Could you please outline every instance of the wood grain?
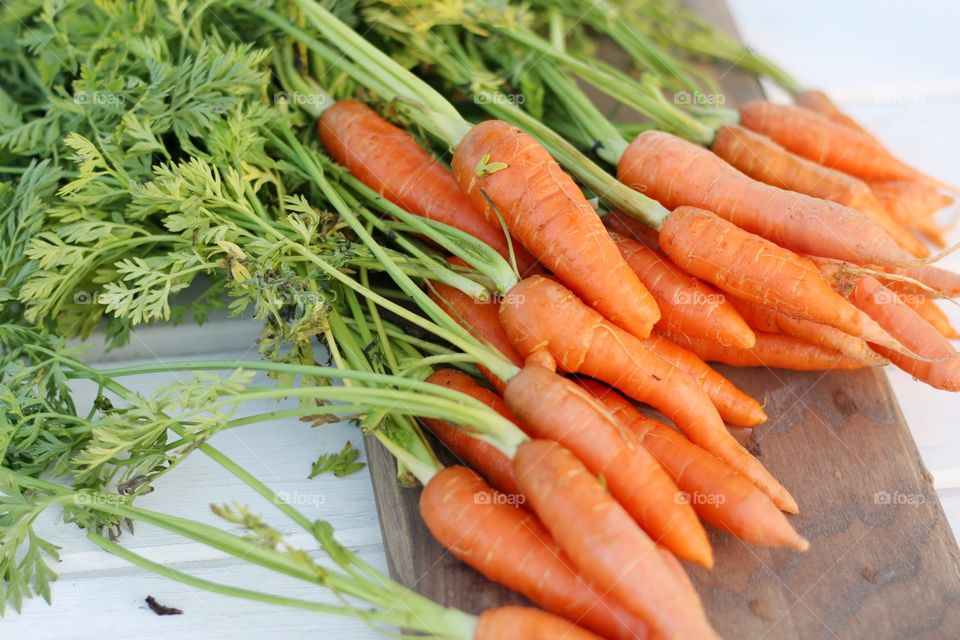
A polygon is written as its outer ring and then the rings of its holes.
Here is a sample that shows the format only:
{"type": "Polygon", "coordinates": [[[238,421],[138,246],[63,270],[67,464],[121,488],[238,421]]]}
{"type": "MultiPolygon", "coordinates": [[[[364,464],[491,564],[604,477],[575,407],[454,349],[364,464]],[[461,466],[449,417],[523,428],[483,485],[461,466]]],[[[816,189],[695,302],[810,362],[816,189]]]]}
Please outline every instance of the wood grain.
{"type": "MultiPolygon", "coordinates": [[[[802,509],[792,522],[813,544],[806,554],[748,546],[715,529],[710,531],[717,562],[712,572],[688,566],[716,630],[729,639],[890,638],[955,638],[960,636],[960,552],[883,371],[876,369],[856,372],[808,373],[721,367],[720,371],[771,408],[770,422],[755,430],[739,430],[737,437],[792,491],[802,509]]],[[[429,597],[471,612],[522,600],[455,560],[433,541],[418,515],[418,490],[399,487],[392,458],[374,441],[367,441],[367,451],[390,571],[397,579],[429,597]]],[[[715,73],[729,100],[741,102],[763,96],[757,81],[734,68],[718,68],[715,73]]],[[[685,2],[712,22],[736,36],[733,22],[724,3],[712,0],[685,2]]]]}

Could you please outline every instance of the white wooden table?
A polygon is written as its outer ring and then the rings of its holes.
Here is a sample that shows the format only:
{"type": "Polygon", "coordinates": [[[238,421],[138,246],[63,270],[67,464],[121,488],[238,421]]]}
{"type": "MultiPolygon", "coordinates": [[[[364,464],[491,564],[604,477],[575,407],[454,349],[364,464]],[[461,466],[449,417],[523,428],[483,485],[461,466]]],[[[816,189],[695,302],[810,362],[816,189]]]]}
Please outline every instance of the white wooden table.
{"type": "MultiPolygon", "coordinates": [[[[899,155],[951,184],[960,184],[960,163],[956,163],[956,146],[960,138],[960,45],[954,31],[960,20],[960,5],[943,1],[918,2],[813,0],[771,3],[760,0],[729,0],[745,40],[781,62],[805,83],[825,90],[853,115],[878,132],[899,155]]],[[[58,522],[51,512],[40,529],[63,546],[58,580],[53,587],[54,607],[37,600],[26,603],[23,615],[9,614],[0,621],[0,637],[28,640],[98,640],[105,637],[201,639],[210,637],[248,639],[269,637],[359,639],[377,637],[371,630],[353,620],[292,611],[223,597],[176,584],[130,566],[92,546],[75,527],[58,522]],[[157,617],[143,602],[148,593],[162,603],[184,609],[184,616],[157,617]]],[[[320,452],[339,450],[345,440],[361,440],[353,427],[335,424],[311,429],[295,419],[221,433],[213,443],[279,492],[286,492],[308,516],[331,521],[341,541],[383,571],[387,571],[369,478],[364,471],[342,479],[327,478],[306,479],[311,463],[320,452]]],[[[960,446],[955,432],[960,420],[960,396],[933,391],[897,371],[889,371],[894,388],[955,532],[960,528],[960,446]]],[[[138,502],[142,506],[220,524],[208,509],[211,502],[245,502],[305,546],[311,541],[269,505],[197,451],[181,467],[157,483],[157,491],[138,502]]],[[[198,545],[187,544],[152,527],[138,526],[136,536],[124,536],[124,544],[148,557],[203,578],[303,597],[320,597],[319,589],[237,562],[198,545]]],[[[180,359],[184,357],[257,358],[252,346],[259,329],[255,322],[238,320],[221,322],[201,328],[149,328],[138,332],[129,348],[114,354],[91,354],[96,360],[121,362],[180,359]]],[[[160,375],[130,379],[131,386],[146,391],[171,379],[160,375]]],[[[77,385],[83,403],[92,400],[92,387],[77,385]]],[[[960,255],[946,263],[960,271],[960,255]]],[[[954,322],[960,322],[960,312],[948,311],[954,322]]],[[[950,241],[960,241],[960,233],[953,232],[950,241]]]]}

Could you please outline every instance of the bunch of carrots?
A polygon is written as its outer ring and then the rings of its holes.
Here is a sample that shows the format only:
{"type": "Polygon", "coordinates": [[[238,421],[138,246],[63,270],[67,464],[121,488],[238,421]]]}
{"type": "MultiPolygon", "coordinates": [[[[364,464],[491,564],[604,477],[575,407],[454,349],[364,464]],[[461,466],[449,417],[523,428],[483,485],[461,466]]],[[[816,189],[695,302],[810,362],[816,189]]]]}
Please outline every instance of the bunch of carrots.
{"type": "MultiPolygon", "coordinates": [[[[570,72],[611,92],[625,77],[521,30],[507,34],[515,45],[543,54],[543,82],[591,140],[605,140],[605,170],[550,126],[497,96],[496,88],[464,83],[464,73],[484,67],[450,25],[437,25],[436,46],[411,47],[449,83],[472,94],[497,117],[473,125],[434,89],[312,0],[294,0],[295,18],[258,6],[248,10],[291,38],[293,47],[344,73],[417,126],[409,130],[390,122],[363,100],[322,100],[312,111],[325,153],[350,174],[343,180],[356,195],[394,218],[417,216],[460,230],[499,253],[497,266],[441,242],[453,265],[489,287],[481,298],[427,277],[423,286],[402,273],[395,277],[414,303],[434,318],[438,309],[467,332],[485,354],[477,369],[485,380],[456,369],[436,369],[426,381],[473,397],[518,428],[508,435],[480,431],[451,419],[423,419],[430,431],[468,465],[422,473],[421,516],[438,541],[464,562],[544,608],[605,637],[716,638],[697,595],[676,558],[710,568],[714,561],[704,522],[753,544],[803,551],[810,545],[785,516],[801,508],[784,486],[732,436],[727,426],[757,428],[776,407],[764,407],[706,362],[805,370],[851,370],[891,362],[938,389],[960,390],[960,361],[948,339],[956,335],[931,301],[960,292],[960,277],[939,269],[914,230],[938,239],[918,221],[949,201],[948,188],[900,161],[817,92],[800,92],[793,107],[759,101],[742,106],[731,122],[689,125],[687,139],[651,128],[627,142],[576,87],[570,72]],[[423,130],[454,151],[448,167],[423,142],[423,130]],[[500,493],[524,500],[474,499],[500,493]],[[589,201],[581,185],[590,189],[606,207],[589,201]],[[660,412],[652,418],[636,402],[660,412]]],[[[305,60],[281,54],[277,73],[289,91],[322,91],[305,60]]],[[[639,106],[663,128],[690,118],[638,84],[639,106]]],[[[385,26],[388,39],[403,22],[402,7],[369,3],[366,16],[385,26]]]]}
{"type": "MultiPolygon", "coordinates": [[[[795,106],[756,101],[731,112],[705,114],[669,103],[661,89],[700,81],[630,21],[613,21],[573,0],[526,12],[483,0],[463,0],[463,16],[431,18],[431,3],[363,1],[359,17],[379,33],[375,45],[315,0],[221,4],[271,28],[275,76],[285,92],[323,97],[295,103],[311,116],[308,142],[280,123],[261,131],[278,163],[312,186],[396,285],[388,294],[346,274],[266,223],[254,227],[320,270],[338,296],[323,336],[346,389],[332,398],[363,404],[392,428],[376,436],[421,485],[420,514],[436,540],[459,559],[544,609],[500,608],[475,618],[410,597],[410,616],[422,610],[456,628],[409,627],[441,637],[514,638],[718,638],[681,561],[712,569],[715,557],[705,524],[725,531],[746,543],[804,552],[810,544],[789,520],[803,505],[729,430],[758,428],[778,409],[752,397],[708,363],[801,370],[854,370],[891,363],[937,389],[960,391],[960,359],[950,340],[958,336],[934,301],[960,295],[960,276],[938,268],[926,242],[945,244],[931,215],[951,202],[955,190],[903,163],[820,92],[795,90],[795,106]],[[643,74],[639,81],[582,51],[567,51],[563,36],[564,12],[576,13],[623,48],[643,74]],[[522,60],[532,98],[541,90],[554,109],[545,113],[507,98],[490,78],[511,76],[505,61],[522,60]],[[610,121],[581,89],[578,79],[645,117],[640,133],[610,121]],[[383,377],[370,362],[365,346],[378,338],[416,364],[383,377]],[[388,335],[378,307],[423,330],[430,338],[404,342],[399,328],[388,335]],[[464,463],[445,467],[432,454],[411,414],[464,463]],[[492,118],[470,121],[437,87],[468,96],[492,118]],[[352,99],[334,100],[322,83],[337,73],[361,88],[352,99]],[[396,62],[415,59],[431,82],[396,62]],[[394,222],[417,232],[417,243],[395,230],[394,222]],[[437,144],[453,153],[448,165],[431,148],[437,144]],[[420,395],[400,409],[400,390],[420,395]],[[448,261],[428,270],[434,251],[448,261]]],[[[382,593],[364,582],[379,607],[382,593]]]]}

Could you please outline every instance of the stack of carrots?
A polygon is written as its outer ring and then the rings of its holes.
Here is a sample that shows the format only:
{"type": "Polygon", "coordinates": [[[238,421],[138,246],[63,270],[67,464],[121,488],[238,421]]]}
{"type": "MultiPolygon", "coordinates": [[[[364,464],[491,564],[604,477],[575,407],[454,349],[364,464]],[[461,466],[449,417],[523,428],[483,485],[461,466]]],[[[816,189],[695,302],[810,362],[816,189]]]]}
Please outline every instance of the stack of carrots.
{"type": "MultiPolygon", "coordinates": [[[[324,149],[357,180],[407,212],[457,228],[493,247],[516,270],[516,279],[481,301],[437,281],[424,283],[434,301],[493,354],[512,364],[502,376],[481,368],[487,382],[460,371],[438,369],[427,381],[463,392],[491,407],[519,427],[528,438],[502,446],[448,419],[423,421],[470,468],[451,467],[430,478],[422,495],[421,511],[431,532],[456,556],[547,609],[606,637],[717,638],[678,559],[711,568],[714,554],[702,522],[722,529],[748,543],[804,551],[810,545],[786,518],[802,506],[726,427],[757,428],[776,407],[764,407],[706,362],[803,370],[852,370],[891,362],[938,389],[960,390],[960,359],[949,339],[957,336],[931,300],[960,293],[960,276],[936,268],[913,230],[940,241],[929,214],[947,202],[946,187],[895,158],[821,94],[807,92],[791,107],[756,101],[739,108],[739,123],[720,126],[706,148],[663,131],[644,131],[621,151],[615,179],[645,196],[646,212],[611,209],[600,215],[574,178],[617,181],[573,152],[554,158],[565,146],[540,128],[531,133],[500,118],[470,125],[445,108],[436,93],[311,0],[295,0],[311,28],[351,59],[342,69],[381,97],[445,109],[419,120],[455,150],[448,168],[411,135],[360,101],[341,100],[323,111],[316,126],[324,149]]],[[[478,276],[488,275],[486,264],[470,263],[478,276]]],[[[287,31],[295,38],[313,37],[298,29],[287,31]]]]}

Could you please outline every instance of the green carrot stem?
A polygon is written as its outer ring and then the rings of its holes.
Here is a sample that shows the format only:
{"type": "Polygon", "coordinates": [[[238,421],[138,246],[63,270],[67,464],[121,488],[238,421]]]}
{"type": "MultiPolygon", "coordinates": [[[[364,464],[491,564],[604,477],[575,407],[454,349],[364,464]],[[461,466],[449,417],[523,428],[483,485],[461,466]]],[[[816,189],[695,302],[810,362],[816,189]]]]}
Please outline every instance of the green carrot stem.
{"type": "Polygon", "coordinates": [[[553,47],[545,40],[530,31],[516,29],[503,29],[501,33],[528,48],[552,59],[601,91],[625,105],[654,120],[664,127],[689,140],[702,144],[709,144],[713,139],[715,132],[665,100],[657,87],[649,82],[639,83],[621,72],[608,66],[593,65],[553,47]]]}
{"type": "MultiPolygon", "coordinates": [[[[509,379],[518,372],[518,368],[500,355],[486,347],[456,322],[438,305],[425,294],[420,287],[398,268],[379,244],[372,238],[340,194],[327,179],[320,164],[290,133],[286,131],[287,142],[293,155],[299,159],[300,163],[323,192],[325,197],[361,240],[380,261],[391,277],[400,287],[433,321],[432,326],[442,331],[443,335],[434,330],[435,335],[446,339],[465,352],[473,356],[481,363],[503,379],[509,379]]],[[[373,292],[361,287],[351,279],[343,277],[342,281],[358,292],[373,297],[373,292]]],[[[419,318],[402,307],[399,315],[406,318],[419,318]]],[[[394,308],[399,306],[384,300],[394,308]]]]}
{"type": "Polygon", "coordinates": [[[314,602],[235,587],[195,577],[172,568],[152,561],[92,531],[87,534],[89,540],[104,550],[136,566],[168,579],[213,593],[269,604],[319,613],[346,616],[355,616],[370,620],[376,618],[376,610],[361,611],[353,607],[314,602]]]}
{"type": "Polygon", "coordinates": [[[495,250],[467,233],[439,222],[423,218],[410,213],[386,199],[347,172],[337,177],[361,196],[363,200],[384,213],[404,222],[413,230],[436,242],[452,253],[475,267],[477,271],[490,278],[497,285],[497,290],[504,293],[514,286],[518,280],[516,272],[495,250]]]}

